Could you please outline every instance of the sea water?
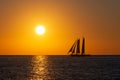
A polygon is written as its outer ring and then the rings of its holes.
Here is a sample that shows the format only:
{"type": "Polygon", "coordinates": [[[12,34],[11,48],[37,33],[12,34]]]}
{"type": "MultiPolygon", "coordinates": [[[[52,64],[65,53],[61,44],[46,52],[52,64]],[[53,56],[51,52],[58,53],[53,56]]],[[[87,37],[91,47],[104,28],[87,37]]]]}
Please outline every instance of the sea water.
{"type": "Polygon", "coordinates": [[[62,56],[0,56],[0,80],[120,80],[120,56],[92,56],[80,57],[62,56]]]}

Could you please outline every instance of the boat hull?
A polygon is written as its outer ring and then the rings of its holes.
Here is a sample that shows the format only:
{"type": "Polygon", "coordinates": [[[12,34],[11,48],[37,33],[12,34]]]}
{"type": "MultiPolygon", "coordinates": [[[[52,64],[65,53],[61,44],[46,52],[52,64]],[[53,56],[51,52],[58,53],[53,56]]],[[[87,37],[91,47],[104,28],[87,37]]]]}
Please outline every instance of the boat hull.
{"type": "Polygon", "coordinates": [[[69,56],[76,57],[81,57],[92,56],[90,55],[71,55],[69,56]]]}

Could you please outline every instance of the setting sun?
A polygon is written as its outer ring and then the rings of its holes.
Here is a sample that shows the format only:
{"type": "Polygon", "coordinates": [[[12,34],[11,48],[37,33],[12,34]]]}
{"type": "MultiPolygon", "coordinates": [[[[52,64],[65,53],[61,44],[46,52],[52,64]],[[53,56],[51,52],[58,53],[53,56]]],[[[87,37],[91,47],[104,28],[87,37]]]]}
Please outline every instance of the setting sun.
{"type": "Polygon", "coordinates": [[[44,34],[45,33],[45,29],[44,26],[37,26],[36,29],[36,33],[40,35],[44,34]]]}

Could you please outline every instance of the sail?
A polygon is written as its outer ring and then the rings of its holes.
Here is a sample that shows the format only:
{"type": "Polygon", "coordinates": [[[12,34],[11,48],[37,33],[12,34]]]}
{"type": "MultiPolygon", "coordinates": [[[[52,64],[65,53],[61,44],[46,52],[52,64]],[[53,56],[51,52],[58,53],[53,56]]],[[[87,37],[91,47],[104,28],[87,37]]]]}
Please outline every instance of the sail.
{"type": "Polygon", "coordinates": [[[73,55],[79,55],[80,53],[80,39],[77,39],[72,46],[68,52],[68,54],[73,55]]]}
{"type": "Polygon", "coordinates": [[[83,38],[82,48],[82,52],[81,55],[84,55],[85,53],[85,38],[83,38]]]}
{"type": "Polygon", "coordinates": [[[76,44],[75,44],[72,50],[72,53],[75,53],[76,44]]]}
{"type": "Polygon", "coordinates": [[[76,54],[79,54],[80,52],[80,39],[78,39],[77,42],[76,54]]]}
{"type": "Polygon", "coordinates": [[[80,49],[80,39],[77,39],[74,43],[70,49],[68,53],[72,56],[86,56],[85,53],[85,38],[83,36],[82,45],[82,49],[80,49]],[[82,51],[80,51],[80,50],[81,50],[82,51]],[[80,53],[81,52],[81,55],[80,53]]]}
{"type": "Polygon", "coordinates": [[[70,52],[74,53],[76,51],[74,51],[76,44],[77,41],[75,41],[75,42],[72,46],[68,52],[69,53],[70,52]]]}

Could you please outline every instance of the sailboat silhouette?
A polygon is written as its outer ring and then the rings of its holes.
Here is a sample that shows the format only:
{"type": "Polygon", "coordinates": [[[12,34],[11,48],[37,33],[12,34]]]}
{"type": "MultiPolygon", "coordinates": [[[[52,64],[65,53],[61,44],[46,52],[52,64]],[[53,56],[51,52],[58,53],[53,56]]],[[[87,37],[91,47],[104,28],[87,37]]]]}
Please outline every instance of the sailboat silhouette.
{"type": "Polygon", "coordinates": [[[71,56],[89,56],[91,55],[86,55],[85,52],[85,38],[83,38],[82,43],[82,48],[80,52],[80,39],[77,39],[72,46],[68,52],[71,56]],[[81,51],[81,55],[80,53],[81,51]]]}

